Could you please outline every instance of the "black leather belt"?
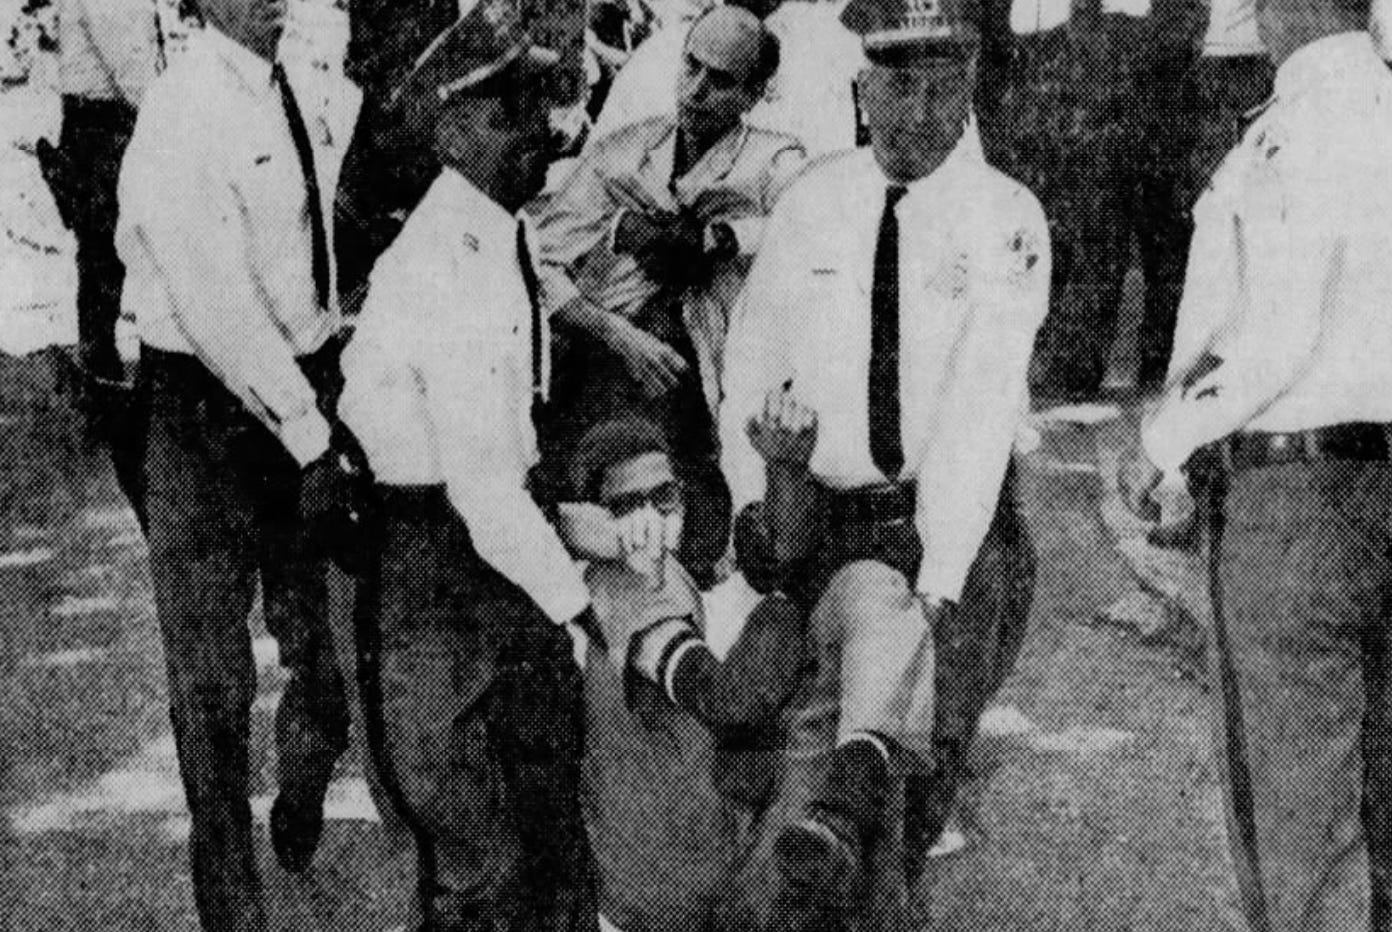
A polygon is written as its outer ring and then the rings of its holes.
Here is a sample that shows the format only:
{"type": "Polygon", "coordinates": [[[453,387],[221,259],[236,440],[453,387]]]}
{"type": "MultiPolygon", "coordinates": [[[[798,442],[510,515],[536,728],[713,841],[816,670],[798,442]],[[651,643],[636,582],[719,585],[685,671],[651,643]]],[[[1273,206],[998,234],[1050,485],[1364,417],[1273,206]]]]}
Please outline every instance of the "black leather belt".
{"type": "Polygon", "coordinates": [[[895,524],[914,519],[916,511],[916,482],[892,483],[847,490],[821,488],[828,517],[837,524],[895,524]]]}
{"type": "Polygon", "coordinates": [[[376,499],[387,512],[404,517],[422,517],[443,514],[454,514],[444,483],[423,485],[394,485],[376,482],[372,488],[376,499]]]}
{"type": "Polygon", "coordinates": [[[1391,459],[1387,429],[1384,425],[1367,423],[1350,423],[1289,433],[1247,432],[1234,434],[1221,444],[1224,463],[1232,472],[1287,464],[1332,461],[1357,462],[1387,462],[1391,459]]]}

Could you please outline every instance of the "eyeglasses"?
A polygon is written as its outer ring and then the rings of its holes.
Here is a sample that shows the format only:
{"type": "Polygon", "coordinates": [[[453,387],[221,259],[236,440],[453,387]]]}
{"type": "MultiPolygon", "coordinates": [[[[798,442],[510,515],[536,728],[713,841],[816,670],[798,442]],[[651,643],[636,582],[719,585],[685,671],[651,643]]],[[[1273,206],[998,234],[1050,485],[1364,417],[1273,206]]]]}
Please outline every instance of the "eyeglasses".
{"type": "Polygon", "coordinates": [[[642,489],[616,495],[611,498],[603,500],[601,504],[616,517],[623,517],[636,512],[649,504],[660,513],[665,515],[673,513],[683,504],[683,490],[680,481],[666,481],[649,489],[642,489]]]}

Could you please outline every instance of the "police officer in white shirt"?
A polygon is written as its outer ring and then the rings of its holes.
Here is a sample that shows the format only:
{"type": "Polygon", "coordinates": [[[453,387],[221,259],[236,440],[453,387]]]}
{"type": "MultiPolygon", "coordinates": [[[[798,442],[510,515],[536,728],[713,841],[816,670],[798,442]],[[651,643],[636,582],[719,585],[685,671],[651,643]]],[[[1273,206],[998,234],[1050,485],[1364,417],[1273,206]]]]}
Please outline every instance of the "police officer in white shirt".
{"type": "Polygon", "coordinates": [[[793,405],[816,416],[817,435],[809,466],[820,502],[808,544],[774,581],[811,611],[817,665],[808,692],[815,697],[795,722],[783,799],[771,811],[794,814],[794,822],[771,826],[782,908],[809,928],[827,928],[848,902],[900,776],[932,770],[925,785],[941,824],[981,710],[1010,667],[1022,634],[1033,578],[1033,551],[1012,499],[1011,460],[1015,434],[1027,407],[1027,369],[1033,337],[1048,305],[1049,238],[1040,206],[1029,192],[985,164],[969,128],[977,33],[956,6],[918,0],[855,0],[843,19],[862,38],[870,64],[859,80],[873,146],[830,159],[795,182],[774,210],[727,342],[726,397],[721,420],[726,468],[737,510],[764,496],[764,466],[745,425],[766,407],[793,405]]]}
{"type": "Polygon", "coordinates": [[[354,338],[345,354],[341,415],[359,439],[377,484],[371,537],[381,544],[363,598],[359,633],[369,672],[365,690],[380,770],[391,783],[420,848],[420,910],[427,930],[554,930],[594,927],[594,907],[578,801],[581,689],[567,626],[591,615],[586,581],[527,488],[538,457],[534,422],[549,382],[549,333],[538,301],[526,230],[515,213],[542,188],[551,154],[545,82],[556,55],[531,44],[509,0],[477,0],[430,47],[396,92],[402,126],[426,136],[444,167],[375,268],[354,338]]]}
{"type": "Polygon", "coordinates": [[[1141,429],[1140,449],[1124,464],[1122,490],[1139,514],[1156,510],[1150,494],[1166,476],[1204,480],[1202,502],[1209,519],[1214,630],[1213,697],[1219,705],[1230,847],[1250,928],[1280,932],[1386,928],[1389,740],[1387,691],[1392,483],[1387,427],[1392,421],[1392,266],[1392,80],[1365,30],[1368,6],[1356,0],[1261,0],[1256,12],[1261,37],[1277,65],[1274,97],[1221,166],[1199,204],[1168,389],[1141,429]]]}
{"type": "Polygon", "coordinates": [[[322,802],[337,758],[347,744],[348,712],[327,623],[326,565],[308,532],[333,490],[329,453],[339,320],[332,294],[332,270],[324,218],[332,199],[320,187],[305,120],[284,72],[272,65],[284,11],[281,0],[202,0],[207,29],[191,37],[189,49],[147,91],[120,177],[117,243],[127,272],[122,310],[135,317],[141,343],[141,391],[151,419],[144,466],[148,483],[150,564],[169,677],[174,732],[192,823],[193,882],[200,917],[207,930],[262,930],[266,921],[253,852],[248,794],[248,729],[256,679],[247,624],[260,578],[265,618],[291,676],[276,714],[279,795],[272,812],[272,837],[280,864],[292,871],[308,867],[322,828],[322,802]]]}

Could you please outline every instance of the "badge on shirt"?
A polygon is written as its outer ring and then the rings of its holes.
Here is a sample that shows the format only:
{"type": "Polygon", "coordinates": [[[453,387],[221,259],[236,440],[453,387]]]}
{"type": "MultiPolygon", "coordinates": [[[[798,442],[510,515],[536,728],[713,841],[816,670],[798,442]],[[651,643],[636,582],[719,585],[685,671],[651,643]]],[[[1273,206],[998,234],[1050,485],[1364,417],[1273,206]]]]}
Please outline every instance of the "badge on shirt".
{"type": "Polygon", "coordinates": [[[956,252],[928,270],[924,280],[925,290],[948,296],[954,300],[960,298],[967,290],[969,274],[969,261],[965,252],[956,252]]]}

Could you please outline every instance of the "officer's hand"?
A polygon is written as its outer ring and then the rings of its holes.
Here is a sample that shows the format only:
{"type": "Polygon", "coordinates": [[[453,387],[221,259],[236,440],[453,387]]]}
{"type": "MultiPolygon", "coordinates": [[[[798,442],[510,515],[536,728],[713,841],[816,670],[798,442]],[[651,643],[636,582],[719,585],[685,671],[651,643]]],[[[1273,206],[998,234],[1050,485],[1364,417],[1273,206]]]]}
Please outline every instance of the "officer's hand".
{"type": "Polygon", "coordinates": [[[348,503],[348,490],[346,477],[339,465],[333,452],[329,451],[305,467],[302,475],[299,500],[300,516],[301,520],[312,527],[316,527],[324,520],[333,515],[348,503]]]}
{"type": "Polygon", "coordinates": [[[666,343],[644,331],[623,318],[615,317],[606,332],[606,342],[623,361],[626,367],[648,397],[656,399],[672,390],[689,369],[686,361],[666,343]]]}
{"type": "Polygon", "coordinates": [[[584,502],[562,502],[557,505],[555,523],[558,534],[574,558],[588,560],[614,560],[623,557],[620,548],[618,527],[611,513],[600,505],[584,502]]]}
{"type": "Polygon", "coordinates": [[[1118,483],[1120,494],[1128,509],[1140,519],[1150,522],[1157,522],[1161,516],[1161,507],[1152,495],[1159,486],[1163,477],[1162,471],[1150,461],[1138,443],[1122,456],[1119,466],[1118,483]]]}
{"type": "Polygon", "coordinates": [[[923,594],[915,593],[911,597],[916,604],[928,628],[932,631],[943,624],[950,612],[954,610],[954,603],[948,600],[932,598],[923,594]]]}
{"type": "Polygon", "coordinates": [[[369,540],[364,511],[369,507],[364,484],[370,484],[370,478],[354,471],[349,458],[339,450],[332,450],[305,468],[301,480],[299,503],[301,525],[313,549],[319,554],[331,558],[346,574],[359,575],[366,571],[370,562],[372,547],[369,540]]]}
{"type": "Polygon", "coordinates": [[[810,461],[817,439],[817,416],[814,410],[798,402],[792,393],[791,379],[781,387],[767,393],[762,411],[750,419],[745,429],[755,449],[766,462],[779,462],[805,468],[810,461]]]}

